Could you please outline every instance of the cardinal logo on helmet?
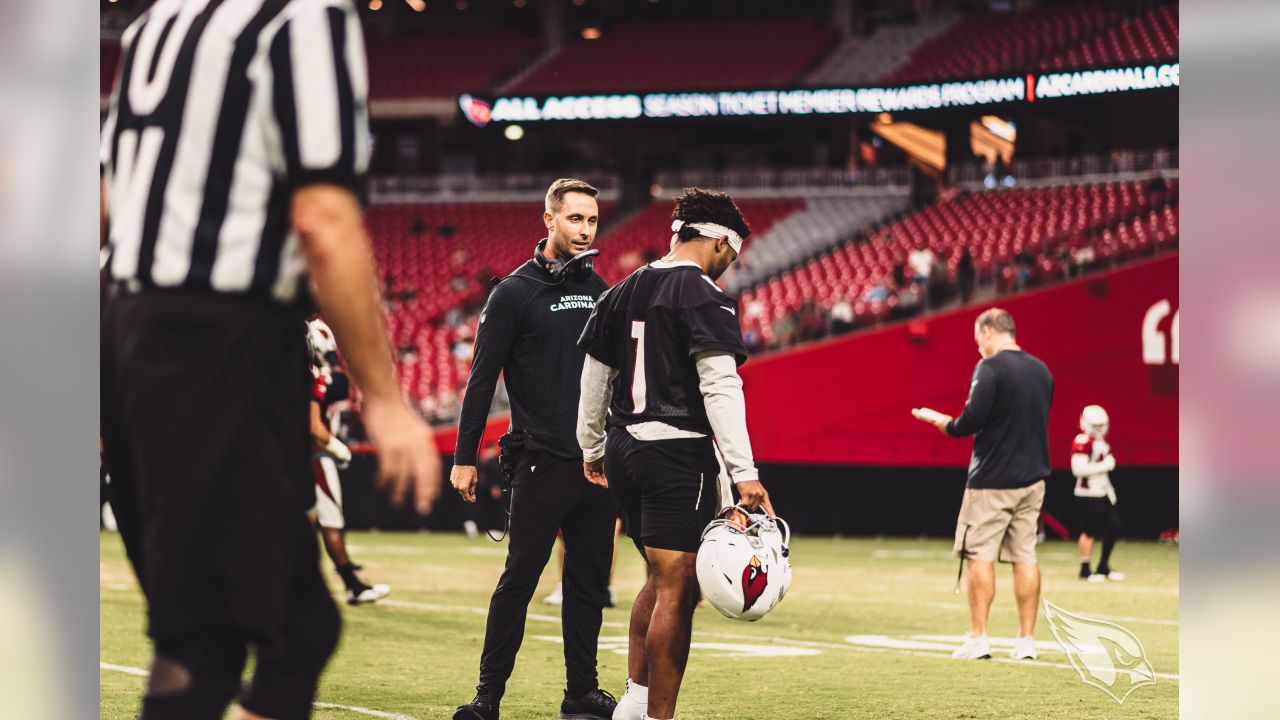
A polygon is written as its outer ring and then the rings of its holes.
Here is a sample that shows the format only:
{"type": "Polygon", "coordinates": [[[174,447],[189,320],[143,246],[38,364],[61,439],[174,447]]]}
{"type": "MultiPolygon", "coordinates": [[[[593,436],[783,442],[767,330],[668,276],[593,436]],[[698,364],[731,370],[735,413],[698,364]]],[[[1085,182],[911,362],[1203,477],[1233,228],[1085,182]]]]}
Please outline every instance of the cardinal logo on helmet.
{"type": "Polygon", "coordinates": [[[764,592],[768,584],[768,569],[763,567],[758,557],[753,555],[748,565],[744,567],[742,580],[744,595],[744,603],[743,612],[747,611],[754,605],[764,592]]]}

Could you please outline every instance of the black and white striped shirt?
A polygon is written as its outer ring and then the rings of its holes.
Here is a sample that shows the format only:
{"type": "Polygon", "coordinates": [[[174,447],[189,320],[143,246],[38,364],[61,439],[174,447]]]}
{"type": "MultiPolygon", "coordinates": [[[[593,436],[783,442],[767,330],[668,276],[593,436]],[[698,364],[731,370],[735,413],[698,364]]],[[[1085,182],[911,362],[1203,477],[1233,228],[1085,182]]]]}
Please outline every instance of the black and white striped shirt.
{"type": "Polygon", "coordinates": [[[290,228],[289,209],[293,191],[312,182],[334,183],[354,189],[369,161],[366,58],[360,24],[350,0],[159,0],[123,34],[120,68],[103,132],[102,157],[110,213],[110,272],[114,279],[143,287],[183,287],[255,295],[291,303],[304,293],[305,271],[296,233],[290,228]]]}

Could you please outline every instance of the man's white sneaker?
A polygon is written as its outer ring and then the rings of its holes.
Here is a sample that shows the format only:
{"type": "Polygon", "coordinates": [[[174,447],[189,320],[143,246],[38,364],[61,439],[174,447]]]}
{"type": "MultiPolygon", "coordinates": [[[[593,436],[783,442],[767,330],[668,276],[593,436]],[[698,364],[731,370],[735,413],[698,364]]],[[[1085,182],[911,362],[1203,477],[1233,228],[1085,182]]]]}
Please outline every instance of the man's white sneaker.
{"type": "Polygon", "coordinates": [[[647,688],[642,689],[635,685],[628,679],[626,693],[619,699],[611,720],[642,720],[647,710],[647,688]]]}
{"type": "Polygon", "coordinates": [[[1106,579],[1110,581],[1123,581],[1127,575],[1119,571],[1112,570],[1106,575],[1106,579]]]}
{"type": "Polygon", "coordinates": [[[1093,583],[1101,583],[1106,582],[1107,576],[1099,573],[1092,573],[1088,578],[1088,582],[1093,583]]]}
{"type": "Polygon", "coordinates": [[[559,606],[563,604],[563,593],[562,584],[558,583],[555,589],[543,600],[544,604],[554,606],[559,606]]]}
{"type": "Polygon", "coordinates": [[[987,659],[991,657],[988,638],[985,635],[978,638],[967,636],[963,645],[952,653],[952,657],[958,659],[972,660],[973,659],[987,659]]]}
{"type": "Polygon", "coordinates": [[[1013,648],[1009,655],[1013,659],[1036,659],[1037,653],[1034,637],[1019,637],[1015,639],[1013,648]]]}
{"type": "Polygon", "coordinates": [[[347,603],[350,605],[356,605],[375,602],[389,595],[390,591],[389,585],[383,584],[377,584],[367,587],[358,593],[348,590],[347,593],[347,603]]]}

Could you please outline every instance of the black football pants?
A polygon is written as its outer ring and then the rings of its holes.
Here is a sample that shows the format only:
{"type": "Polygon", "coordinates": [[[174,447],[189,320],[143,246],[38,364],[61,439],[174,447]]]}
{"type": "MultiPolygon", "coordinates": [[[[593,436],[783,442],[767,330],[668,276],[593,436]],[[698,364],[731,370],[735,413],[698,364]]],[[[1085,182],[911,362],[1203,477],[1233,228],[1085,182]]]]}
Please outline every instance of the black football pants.
{"type": "Polygon", "coordinates": [[[507,562],[490,603],[480,670],[480,684],[501,697],[504,692],[524,635],[528,606],[553,549],[558,529],[562,534],[566,553],[563,580],[562,624],[568,694],[579,695],[597,688],[597,650],[603,608],[607,602],[617,504],[608,489],[590,484],[584,477],[582,461],[525,449],[515,459],[511,505],[511,521],[507,562]]]}

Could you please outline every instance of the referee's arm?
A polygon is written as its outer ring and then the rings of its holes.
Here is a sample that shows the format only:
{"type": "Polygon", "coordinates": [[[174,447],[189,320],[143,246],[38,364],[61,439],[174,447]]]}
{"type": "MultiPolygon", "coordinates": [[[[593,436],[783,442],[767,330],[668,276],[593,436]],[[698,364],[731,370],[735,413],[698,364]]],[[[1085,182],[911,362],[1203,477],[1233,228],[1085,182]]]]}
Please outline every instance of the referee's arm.
{"type": "Polygon", "coordinates": [[[273,38],[270,53],[274,92],[273,109],[279,128],[288,180],[294,187],[290,215],[317,302],[343,348],[352,377],[364,396],[363,420],[379,459],[379,482],[391,490],[393,503],[401,503],[412,489],[418,511],[426,514],[440,491],[441,465],[427,426],[402,400],[378,292],[372,256],[354,189],[368,162],[367,82],[364,49],[358,21],[352,9],[317,4],[294,15],[273,38]]]}

